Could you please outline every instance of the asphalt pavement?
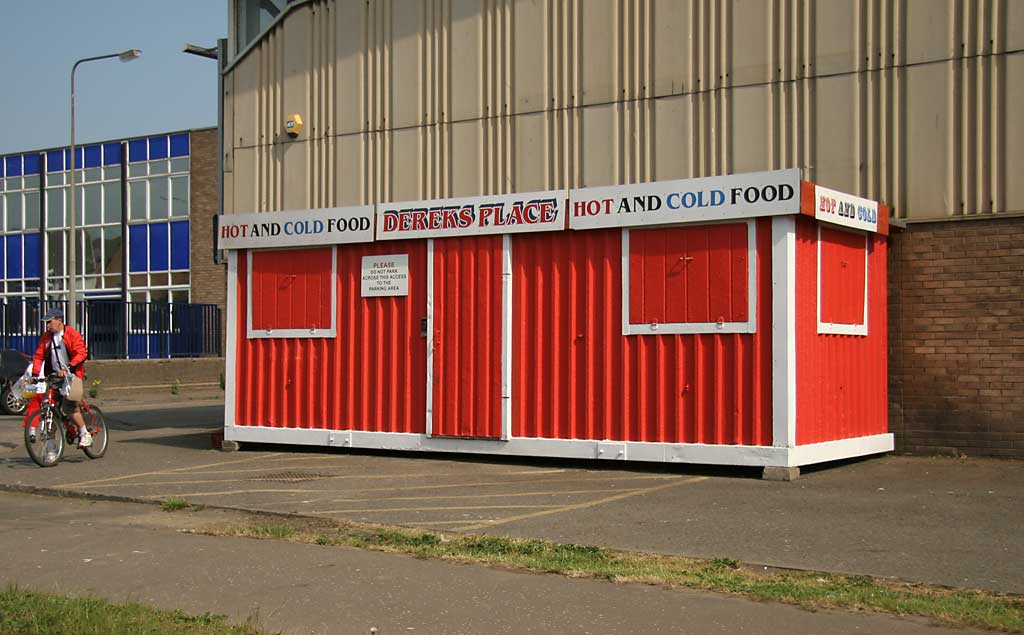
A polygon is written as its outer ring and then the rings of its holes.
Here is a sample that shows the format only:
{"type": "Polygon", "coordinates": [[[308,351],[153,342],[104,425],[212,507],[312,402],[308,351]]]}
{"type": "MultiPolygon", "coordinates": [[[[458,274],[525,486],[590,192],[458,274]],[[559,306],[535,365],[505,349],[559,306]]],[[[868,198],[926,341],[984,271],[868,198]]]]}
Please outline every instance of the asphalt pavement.
{"type": "Polygon", "coordinates": [[[405,454],[280,446],[244,447],[240,453],[223,453],[213,448],[213,437],[220,428],[223,406],[219,395],[187,395],[105,403],[113,441],[107,457],[93,462],[74,449],[57,468],[39,469],[29,460],[22,445],[19,420],[0,418],[0,487],[26,488],[153,501],[176,497],[203,504],[454,531],[472,531],[708,558],[730,558],[754,564],[861,574],[1018,593],[1024,593],[1024,541],[1018,540],[1024,496],[1024,463],[1016,461],[891,456],[829,465],[788,483],[762,481],[757,471],[689,466],[624,465],[594,462],[492,458],[488,456],[405,454]]]}
{"type": "Polygon", "coordinates": [[[739,598],[685,590],[511,571],[346,548],[198,535],[181,530],[232,522],[233,513],[215,510],[167,513],[152,505],[90,501],[0,492],[0,584],[47,592],[96,595],[115,601],[130,601],[197,614],[224,614],[236,621],[252,620],[268,630],[296,634],[486,634],[785,633],[865,633],[923,635],[968,634],[980,631],[931,627],[923,622],[867,613],[811,612],[784,605],[756,603],[739,598]]]}

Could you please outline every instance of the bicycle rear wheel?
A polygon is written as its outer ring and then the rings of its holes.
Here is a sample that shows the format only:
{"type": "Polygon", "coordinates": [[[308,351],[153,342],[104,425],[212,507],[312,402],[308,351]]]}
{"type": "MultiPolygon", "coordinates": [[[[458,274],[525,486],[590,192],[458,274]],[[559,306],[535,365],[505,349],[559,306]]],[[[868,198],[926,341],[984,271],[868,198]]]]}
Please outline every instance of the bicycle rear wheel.
{"type": "Polygon", "coordinates": [[[102,457],[107,450],[109,441],[107,429],[104,416],[101,410],[96,406],[83,405],[82,409],[82,413],[86,426],[92,437],[93,442],[91,446],[81,448],[90,459],[97,459],[102,457]]]}
{"type": "Polygon", "coordinates": [[[52,411],[42,410],[33,413],[24,429],[25,444],[29,455],[35,463],[41,467],[51,467],[57,464],[63,456],[65,444],[63,427],[52,411]],[[31,431],[35,429],[35,441],[31,437],[31,431]]]}

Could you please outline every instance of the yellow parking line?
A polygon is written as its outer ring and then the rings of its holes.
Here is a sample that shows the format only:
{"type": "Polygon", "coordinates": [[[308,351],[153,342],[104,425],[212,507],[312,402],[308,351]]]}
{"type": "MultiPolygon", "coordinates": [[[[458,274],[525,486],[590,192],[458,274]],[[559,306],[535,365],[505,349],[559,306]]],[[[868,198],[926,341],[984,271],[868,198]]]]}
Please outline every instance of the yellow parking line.
{"type": "MultiPolygon", "coordinates": [[[[362,502],[370,500],[386,501],[435,500],[452,500],[494,498],[509,498],[535,496],[550,496],[607,493],[608,488],[601,489],[560,490],[506,493],[458,495],[416,496],[388,496],[371,498],[351,499],[334,499],[328,502],[362,502]]],[[[268,504],[272,505],[289,505],[294,503],[290,501],[281,501],[268,504]]],[[[622,492],[634,491],[634,489],[623,489],[622,492]]]]}
{"type": "Polygon", "coordinates": [[[251,457],[229,461],[224,461],[203,465],[177,468],[148,472],[137,473],[95,480],[64,484],[61,486],[67,488],[74,487],[78,487],[134,478],[144,476],[170,474],[183,471],[188,471],[193,469],[248,462],[274,456],[281,453],[275,453],[275,454],[251,457]]]}
{"type": "MultiPolygon", "coordinates": [[[[435,484],[399,487],[381,487],[347,488],[346,493],[400,492],[405,491],[440,490],[458,488],[472,488],[488,486],[526,485],[530,486],[551,483],[592,483],[613,481],[650,480],[677,480],[682,477],[676,475],[638,475],[623,477],[546,479],[529,479],[505,481],[469,482],[439,485],[435,484]]],[[[296,489],[251,488],[247,489],[186,492],[172,495],[184,498],[223,495],[233,495],[251,493],[299,493],[320,494],[329,493],[322,489],[296,489]]],[[[350,502],[352,498],[318,497],[309,502],[350,502]]],[[[136,483],[112,485],[119,487],[144,486],[175,483],[136,483]]],[[[228,479],[207,481],[213,483],[220,483],[242,481],[251,482],[251,479],[228,479]]],[[[146,496],[148,498],[159,498],[167,494],[146,496]]],[[[177,484],[187,484],[191,481],[184,481],[177,484]]],[[[282,501],[278,504],[285,504],[291,501],[282,501]]],[[[373,478],[368,476],[363,478],[373,478]]]]}
{"type": "Polygon", "coordinates": [[[192,492],[185,494],[147,494],[139,497],[145,499],[162,499],[172,495],[181,498],[195,498],[203,496],[225,496],[243,494],[318,494],[322,492],[318,490],[281,490],[260,489],[256,490],[223,490],[219,492],[192,492]]]}
{"type": "Polygon", "coordinates": [[[371,513],[407,512],[420,511],[454,511],[477,510],[510,509],[551,509],[549,508],[561,509],[563,506],[553,505],[496,505],[492,506],[447,506],[425,507],[401,508],[376,508],[354,509],[326,510],[315,510],[310,513],[321,515],[328,514],[371,513]]]}
{"type": "Polygon", "coordinates": [[[701,476],[688,479],[683,481],[659,485],[654,487],[626,492],[592,501],[563,506],[553,509],[546,510],[529,514],[525,514],[477,523],[457,528],[460,531],[474,531],[522,520],[571,511],[593,507],[640,495],[651,493],[680,485],[694,483],[706,480],[710,477],[701,476]]]}
{"type": "Polygon", "coordinates": [[[356,479],[417,478],[432,476],[428,473],[411,473],[409,474],[385,475],[349,474],[340,474],[332,476],[324,476],[314,478],[299,476],[288,478],[262,479],[250,478],[202,479],[125,483],[97,484],[90,486],[94,488],[117,487],[139,487],[214,483],[227,483],[260,481],[285,483],[294,482],[324,481],[342,479],[356,479]]]}
{"type": "Polygon", "coordinates": [[[448,525],[453,525],[467,522],[465,518],[457,520],[422,521],[416,521],[412,522],[402,521],[396,523],[403,526],[425,526],[448,525]]]}
{"type": "MultiPolygon", "coordinates": [[[[274,472],[274,467],[262,467],[260,468],[250,468],[234,470],[193,470],[190,474],[237,474],[255,472],[274,472]]],[[[522,470],[502,472],[485,473],[489,475],[523,475],[564,473],[568,470],[561,469],[551,469],[549,470],[522,470]]],[[[326,469],[342,467],[352,467],[347,465],[335,462],[315,465],[303,465],[300,469],[326,469]]],[[[386,473],[381,473],[377,475],[383,478],[390,475],[386,473]]]]}

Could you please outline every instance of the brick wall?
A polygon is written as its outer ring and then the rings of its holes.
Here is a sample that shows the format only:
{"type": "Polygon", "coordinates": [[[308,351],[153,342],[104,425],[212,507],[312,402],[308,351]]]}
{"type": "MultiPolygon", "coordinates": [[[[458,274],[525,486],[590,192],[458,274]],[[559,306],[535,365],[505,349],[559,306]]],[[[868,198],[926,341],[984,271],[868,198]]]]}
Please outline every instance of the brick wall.
{"type": "Polygon", "coordinates": [[[191,131],[191,188],[190,211],[191,245],[190,259],[191,265],[191,299],[192,303],[215,304],[221,308],[222,314],[221,343],[223,351],[226,315],[226,265],[214,263],[212,249],[213,217],[217,212],[217,129],[205,129],[191,131]]]}
{"type": "Polygon", "coordinates": [[[1024,458],[1024,217],[913,224],[905,231],[894,233],[890,255],[890,430],[895,433],[897,451],[909,453],[948,453],[1024,458]]]}

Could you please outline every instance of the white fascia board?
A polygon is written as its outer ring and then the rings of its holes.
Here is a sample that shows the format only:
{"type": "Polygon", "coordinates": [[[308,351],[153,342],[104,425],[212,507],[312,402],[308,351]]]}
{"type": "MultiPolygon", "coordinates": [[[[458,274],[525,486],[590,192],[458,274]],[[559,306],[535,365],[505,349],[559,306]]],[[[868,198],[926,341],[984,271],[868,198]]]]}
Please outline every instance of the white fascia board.
{"type": "Polygon", "coordinates": [[[236,426],[226,432],[226,439],[247,442],[432,452],[451,452],[494,455],[560,458],[626,460],[647,462],[708,464],[750,466],[787,466],[789,449],[760,446],[626,442],[607,440],[571,440],[532,438],[512,438],[508,440],[465,439],[446,437],[432,437],[424,434],[371,432],[343,430],[279,428],[248,426],[236,426]]]}
{"type": "Polygon", "coordinates": [[[790,450],[790,466],[802,466],[849,458],[890,452],[894,450],[894,436],[891,432],[881,434],[796,446],[790,450]]]}

